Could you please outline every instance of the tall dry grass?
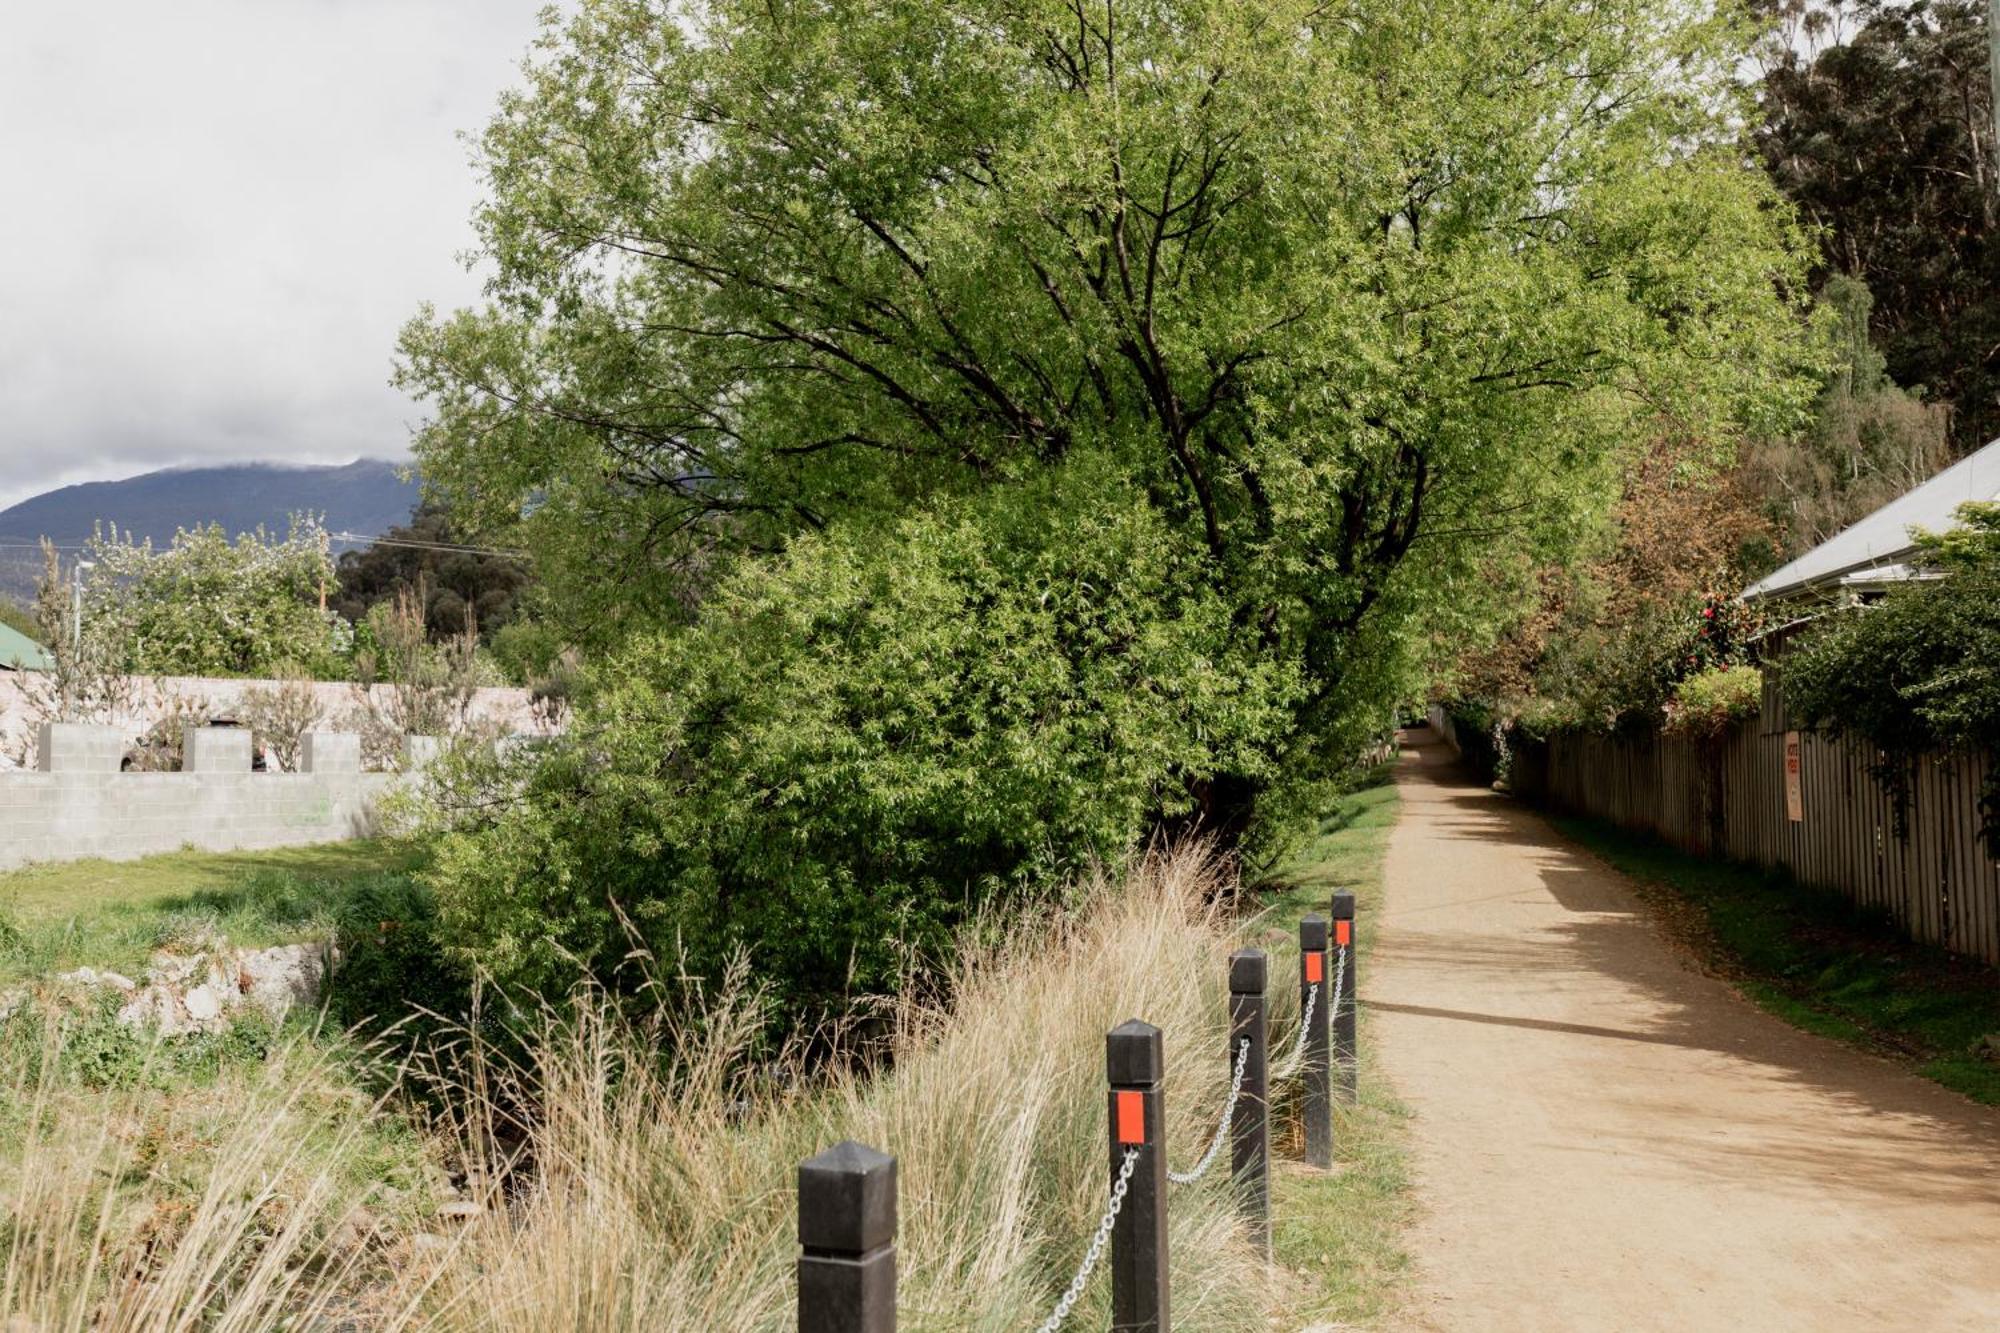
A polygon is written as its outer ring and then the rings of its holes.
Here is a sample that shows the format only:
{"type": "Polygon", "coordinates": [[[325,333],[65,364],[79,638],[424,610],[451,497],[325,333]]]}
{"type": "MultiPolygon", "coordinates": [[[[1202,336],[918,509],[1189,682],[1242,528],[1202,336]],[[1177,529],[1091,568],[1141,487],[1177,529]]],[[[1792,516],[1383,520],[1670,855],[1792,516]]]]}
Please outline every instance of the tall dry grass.
{"type": "Polygon", "coordinates": [[[141,1044],[111,1025],[108,1014],[84,1015],[59,1007],[16,1015],[0,1028],[0,1327],[8,1333],[132,1333],[198,1329],[242,1333],[380,1312],[393,1284],[384,1239],[398,1227],[387,1213],[401,1200],[424,1212],[426,1145],[354,1079],[354,1061],[366,1054],[304,1033],[272,1048],[262,1062],[233,1065],[211,1081],[173,1070],[167,1046],[141,1044]]]}
{"type": "MultiPolygon", "coordinates": [[[[22,1312],[49,1329],[273,1328],[279,1311],[324,1310],[354,1328],[466,1330],[637,1329],[731,1333],[794,1327],[795,1164],[847,1137],[893,1152],[899,1161],[902,1326],[922,1330],[1029,1330],[1045,1319],[1081,1255],[1106,1199],[1104,1032],[1139,1015],[1166,1031],[1170,1161],[1188,1165],[1204,1147],[1226,1090],[1225,960],[1237,933],[1216,902],[1215,868],[1197,852],[1150,859],[1124,880],[1083,886],[1078,903],[962,956],[946,1002],[904,1002],[890,1013],[894,1058],[888,1070],[785,1078],[748,1059],[761,1028],[753,977],[737,977],[692,1020],[648,1026],[594,1000],[543,1013],[525,1043],[491,1044],[475,1023],[431,1070],[432,1143],[462,1165],[483,1211],[461,1220],[371,1212],[369,1243],[353,1258],[326,1240],[360,1204],[340,1195],[347,1168],[331,1166],[325,1141],[286,1157],[283,1120],[241,1126],[217,1141],[201,1204],[168,1251],[135,1260],[110,1240],[103,1179],[130,1162],[107,1114],[94,1136],[42,1148],[63,1164],[14,1207],[0,1312],[22,1312]],[[215,1273],[232,1274],[226,1296],[203,1285],[215,1273]],[[63,1284],[96,1293],[64,1304],[63,1284]],[[274,1221],[268,1202],[282,1194],[291,1203],[274,1221]],[[177,1299],[198,1312],[168,1318],[177,1299]]],[[[1193,1332],[1266,1329],[1281,1300],[1276,1278],[1241,1238],[1224,1167],[1171,1195],[1175,1327],[1193,1332]]],[[[1100,1273],[1069,1325],[1084,1330],[1108,1323],[1107,1289],[1100,1273]]]]}
{"type": "MultiPolygon", "coordinates": [[[[712,1009],[703,1027],[672,1033],[682,1058],[663,1069],[631,1048],[639,1034],[598,1005],[547,1022],[517,1078],[540,1090],[521,1150],[538,1164],[533,1189],[477,1220],[434,1278],[426,1316],[449,1329],[646,1328],[744,1333],[793,1327],[794,1172],[797,1161],[846,1137],[896,1155],[901,1196],[900,1307],[906,1328],[940,1330],[1033,1329],[1059,1296],[1106,1201],[1104,1033],[1118,1022],[1140,1015],[1166,1031],[1171,1160],[1190,1164],[1208,1138],[1226,1088],[1225,964],[1235,931],[1218,907],[1213,865],[1196,852],[1150,859],[1123,882],[1089,885],[1081,907],[963,955],[946,1004],[906,1003],[896,1010],[893,1070],[877,1078],[846,1076],[810,1090],[757,1096],[736,1078],[756,1025],[740,991],[712,1009]]],[[[1192,1331],[1267,1328],[1276,1295],[1271,1274],[1241,1238],[1223,1170],[1173,1194],[1172,1239],[1175,1326],[1192,1331]]],[[[1109,1321],[1101,1278],[1073,1316],[1076,1329],[1109,1321]]],[[[504,1136],[475,1121],[467,1143],[488,1155],[504,1136]]],[[[463,1104],[490,1108],[495,1098],[476,1094],[463,1104]]]]}

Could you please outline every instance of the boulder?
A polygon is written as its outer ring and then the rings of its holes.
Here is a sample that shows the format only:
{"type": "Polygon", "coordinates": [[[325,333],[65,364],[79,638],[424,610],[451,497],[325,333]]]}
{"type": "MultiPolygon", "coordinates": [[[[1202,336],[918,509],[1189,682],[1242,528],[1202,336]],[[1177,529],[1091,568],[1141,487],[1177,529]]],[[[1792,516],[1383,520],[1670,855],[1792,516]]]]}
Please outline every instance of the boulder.
{"type": "Polygon", "coordinates": [[[280,1019],[295,1005],[317,1003],[330,963],[329,950],[320,944],[306,943],[280,946],[239,954],[237,964],[238,992],[245,1000],[256,1005],[274,1020],[280,1019]]]}

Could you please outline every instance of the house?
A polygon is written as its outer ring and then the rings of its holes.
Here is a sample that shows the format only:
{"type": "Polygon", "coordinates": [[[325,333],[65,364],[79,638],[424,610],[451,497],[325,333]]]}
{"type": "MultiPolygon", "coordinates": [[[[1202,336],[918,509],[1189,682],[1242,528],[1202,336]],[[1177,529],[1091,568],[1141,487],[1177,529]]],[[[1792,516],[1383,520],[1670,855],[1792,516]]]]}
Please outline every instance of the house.
{"type": "Polygon", "coordinates": [[[0,671],[40,671],[52,669],[55,663],[45,648],[25,635],[4,624],[0,624],[0,671]]]}
{"type": "Polygon", "coordinates": [[[1910,534],[1913,528],[1937,532],[1957,526],[1957,510],[1963,503],[2000,500],[2000,440],[1994,441],[1870,514],[1745,589],[1741,600],[1767,608],[1810,615],[1813,603],[1842,601],[1880,591],[1894,583],[1930,576],[1926,568],[1910,562],[1916,548],[1910,534]]]}

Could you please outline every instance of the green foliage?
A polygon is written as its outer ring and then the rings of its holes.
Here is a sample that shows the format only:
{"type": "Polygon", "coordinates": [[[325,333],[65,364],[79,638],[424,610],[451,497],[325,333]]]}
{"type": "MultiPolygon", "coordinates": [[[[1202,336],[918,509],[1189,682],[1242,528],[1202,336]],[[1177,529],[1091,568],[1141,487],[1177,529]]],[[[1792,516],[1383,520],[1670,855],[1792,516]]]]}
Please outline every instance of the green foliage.
{"type": "Polygon", "coordinates": [[[343,960],[328,994],[329,1012],[344,1029],[364,1024],[371,1029],[409,1019],[414,1007],[451,1020],[467,1012],[470,1002],[472,969],[448,952],[438,930],[434,895],[420,879],[409,874],[383,874],[366,877],[347,885],[333,914],[343,960]]]}
{"type": "MultiPolygon", "coordinates": [[[[1784,661],[1784,681],[1788,703],[1802,720],[1831,734],[1860,738],[1882,755],[1875,772],[1895,798],[1899,829],[1906,806],[1910,768],[1916,756],[1928,750],[1972,751],[2000,757],[2000,505],[1970,504],[1959,509],[1965,526],[1948,534],[1919,537],[1928,560],[1945,575],[1892,589],[1878,603],[1834,613],[1784,661]]],[[[2000,786],[1990,777],[1981,798],[1988,841],[2000,851],[2000,786]]]]}
{"type": "Polygon", "coordinates": [[[896,0],[872,6],[595,0],[559,18],[483,139],[488,304],[406,329],[401,382],[432,405],[416,447],[429,483],[472,526],[521,532],[567,641],[604,657],[577,739],[526,781],[520,803],[450,846],[439,887],[450,934],[486,943],[506,970],[553,978],[567,949],[600,963],[625,947],[606,899],[623,902],[656,946],[686,940],[706,968],[736,939],[765,941],[814,995],[880,984],[981,899],[1087,854],[1118,857],[1151,828],[1190,816],[1262,860],[1275,855],[1450,642],[1485,632],[1526,568],[1565,553],[1601,511],[1627,441],[1662,419],[1722,455],[1747,432],[1787,425],[1808,401],[1804,237],[1736,144],[1742,31],[1700,2],[1388,7],[1355,24],[1308,0],[1149,0],[1100,19],[1053,0],[896,0]]]}
{"type": "Polygon", "coordinates": [[[269,676],[288,664],[325,678],[344,677],[351,640],[345,621],[320,609],[319,598],[333,583],[324,529],[310,516],[295,516],[288,535],[281,541],[260,530],[230,539],[218,525],[179,531],[166,551],[102,529],[92,538],[83,557],[95,564],[84,579],[83,614],[85,637],[106,645],[125,671],[166,675],[269,676]]]}
{"type": "Polygon", "coordinates": [[[1772,179],[1818,229],[1825,269],[1864,281],[1877,300],[1872,322],[1891,376],[1903,385],[1925,386],[1949,404],[1958,447],[1973,448],[2000,433],[2000,399],[1991,349],[2000,339],[2000,246],[1996,246],[1996,190],[1985,0],[1846,0],[1842,3],[1771,6],[1813,34],[1781,28],[1768,51],[1757,140],[1772,179]]]}
{"type": "Polygon", "coordinates": [[[338,562],[338,591],[331,606],[351,624],[362,625],[374,606],[394,601],[399,592],[422,591],[424,623],[433,640],[465,634],[468,624],[475,626],[483,644],[492,642],[497,631],[515,621],[523,597],[533,582],[523,558],[472,549],[442,507],[427,502],[418,507],[407,524],[397,525],[382,535],[391,541],[341,553],[338,562]]]}
{"type": "Polygon", "coordinates": [[[1668,720],[1679,686],[1691,678],[1717,674],[1746,660],[1750,640],[1761,623],[1758,614],[1732,597],[1713,592],[1687,604],[1642,604],[1625,621],[1608,623],[1582,636],[1553,642],[1545,660],[1539,707],[1528,711],[1525,719],[1538,731],[1567,727],[1594,729],[1654,729],[1668,720]]]}
{"type": "Polygon", "coordinates": [[[609,977],[631,947],[621,909],[653,950],[710,977],[739,945],[786,998],[814,1005],[893,986],[909,964],[935,958],[969,915],[1070,867],[1124,858],[1160,813],[1194,814],[1190,791],[1221,770],[1274,778],[1267,756],[1289,723],[1298,677],[1234,641],[1228,610],[1144,499],[1116,497],[1073,467],[1054,485],[1029,486],[904,522],[863,542],[835,533],[799,540],[783,560],[750,565],[718,587],[690,630],[645,636],[595,669],[592,696],[571,731],[524,774],[458,769],[443,802],[458,822],[439,838],[435,873],[443,938],[462,956],[510,981],[561,990],[579,958],[609,977]]]}
{"type": "Polygon", "coordinates": [[[1677,683],[1664,709],[1664,732],[1702,738],[1715,738],[1725,734],[1735,723],[1758,716],[1761,708],[1763,674],[1755,665],[1717,666],[1689,676],[1677,683]]]}
{"type": "Polygon", "coordinates": [[[1304,0],[1160,2],[1106,30],[1056,3],[891,4],[860,10],[715,0],[671,20],[652,2],[600,0],[557,27],[483,140],[489,192],[480,227],[495,276],[490,306],[407,329],[403,381],[434,405],[417,449],[430,482],[482,530],[521,524],[576,642],[611,643],[633,622],[674,618],[733,550],[767,551],[824,521],[867,521],[1089,454],[1116,461],[1114,484],[1151,499],[1189,550],[1205,553],[1248,635],[1308,664],[1321,712],[1364,620],[1478,592],[1474,561],[1530,545],[1558,550],[1634,414],[1664,411],[1723,446],[1745,419],[1786,418],[1803,400],[1791,372],[1803,250],[1762,179],[1733,160],[1735,30],[1700,6],[1505,4],[1337,21],[1304,0]],[[1570,51],[1579,76],[1547,64],[1550,50],[1570,51]]]}
{"type": "Polygon", "coordinates": [[[1899,388],[1885,373],[1885,360],[1869,333],[1873,298],[1862,281],[1837,273],[1827,279],[1820,294],[1821,305],[1833,316],[1828,329],[1834,340],[1834,368],[1816,406],[1810,428],[1798,434],[1758,441],[1747,451],[1746,483],[1761,497],[1782,538],[1774,554],[1789,558],[1805,551],[1934,475],[1952,460],[1949,410],[1899,388]]]}

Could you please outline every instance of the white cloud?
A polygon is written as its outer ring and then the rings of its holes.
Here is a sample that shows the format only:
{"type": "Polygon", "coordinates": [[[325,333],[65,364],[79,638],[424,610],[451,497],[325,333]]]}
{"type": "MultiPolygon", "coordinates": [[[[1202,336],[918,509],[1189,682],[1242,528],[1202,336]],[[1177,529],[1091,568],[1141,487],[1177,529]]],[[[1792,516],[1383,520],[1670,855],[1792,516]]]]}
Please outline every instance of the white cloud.
{"type": "Polygon", "coordinates": [[[458,133],[482,128],[535,34],[539,0],[109,0],[93,5],[9,5],[0,17],[0,507],[52,486],[180,463],[259,459],[305,462],[402,455],[419,409],[387,386],[395,333],[422,300],[457,306],[477,298],[477,279],[459,266],[479,188],[458,133]]]}

